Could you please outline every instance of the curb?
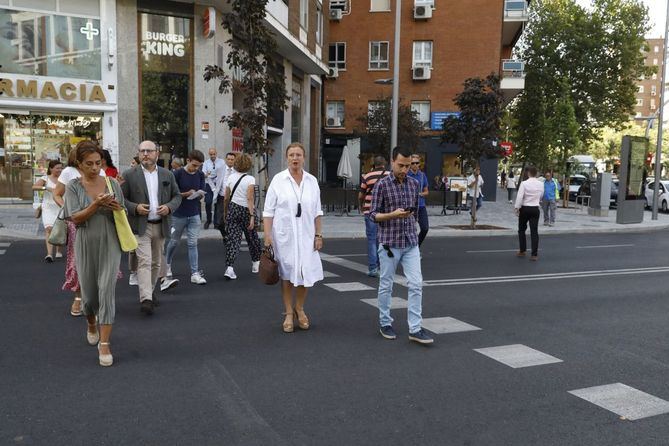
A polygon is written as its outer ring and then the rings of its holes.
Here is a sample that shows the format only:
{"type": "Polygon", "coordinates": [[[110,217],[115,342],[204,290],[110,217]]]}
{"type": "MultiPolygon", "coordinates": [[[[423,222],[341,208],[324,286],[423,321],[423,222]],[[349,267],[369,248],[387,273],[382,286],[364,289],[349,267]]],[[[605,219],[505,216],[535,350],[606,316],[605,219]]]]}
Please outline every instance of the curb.
{"type": "MultiPolygon", "coordinates": [[[[639,233],[658,232],[664,230],[669,230],[669,224],[665,224],[648,227],[630,227],[567,229],[557,229],[539,230],[540,235],[548,236],[553,235],[580,234],[632,233],[639,233]]],[[[431,229],[429,233],[429,237],[439,237],[443,238],[458,237],[480,237],[503,236],[516,236],[518,232],[512,229],[498,230],[466,230],[444,229],[431,229]]],[[[21,240],[38,240],[42,241],[44,237],[36,235],[4,228],[0,228],[0,238],[16,239],[21,240]]],[[[364,230],[351,232],[333,232],[326,234],[326,239],[367,239],[364,230]]],[[[221,240],[221,234],[216,230],[201,230],[199,240],[221,240]]],[[[258,234],[262,237],[262,231],[258,234]]]]}

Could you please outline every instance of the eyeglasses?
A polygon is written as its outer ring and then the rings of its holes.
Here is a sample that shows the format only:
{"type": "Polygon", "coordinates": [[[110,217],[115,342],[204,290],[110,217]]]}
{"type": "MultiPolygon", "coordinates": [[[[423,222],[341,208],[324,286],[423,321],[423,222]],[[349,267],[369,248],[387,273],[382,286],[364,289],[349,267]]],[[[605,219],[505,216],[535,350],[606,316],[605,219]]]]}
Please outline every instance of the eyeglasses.
{"type": "Polygon", "coordinates": [[[139,153],[144,154],[149,154],[157,151],[155,150],[157,149],[141,149],[140,148],[139,153]]]}
{"type": "Polygon", "coordinates": [[[411,162],[411,165],[418,165],[421,163],[419,162],[411,162]]]}

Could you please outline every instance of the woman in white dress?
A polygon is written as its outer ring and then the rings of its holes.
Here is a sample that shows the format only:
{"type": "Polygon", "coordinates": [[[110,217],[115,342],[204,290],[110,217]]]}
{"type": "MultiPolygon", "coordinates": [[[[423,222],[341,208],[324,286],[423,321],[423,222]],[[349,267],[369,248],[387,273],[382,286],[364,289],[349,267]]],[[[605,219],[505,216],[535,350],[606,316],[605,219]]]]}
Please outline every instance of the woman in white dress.
{"type": "Polygon", "coordinates": [[[264,227],[264,246],[272,246],[279,266],[279,274],[282,281],[282,293],[285,310],[283,325],[283,331],[289,333],[294,331],[294,318],[297,318],[299,328],[306,330],[311,326],[304,309],[308,288],[323,279],[323,270],[319,253],[323,244],[321,228],[321,217],[323,213],[321,208],[320,191],[316,178],[303,170],[306,152],[303,145],[299,143],[291,143],[286,150],[286,157],[288,161],[288,168],[273,177],[268,190],[263,211],[264,227]]]}
{"type": "MultiPolygon", "coordinates": [[[[45,229],[47,254],[44,260],[48,263],[52,263],[54,258],[54,246],[49,243],[48,240],[60,209],[60,207],[54,200],[53,195],[54,189],[57,185],[58,179],[63,169],[63,163],[59,160],[51,160],[48,165],[47,174],[36,181],[32,188],[35,191],[43,191],[43,196],[41,206],[41,217],[43,225],[45,229]]],[[[56,247],[55,258],[62,258],[62,253],[60,247],[56,247]]]]}

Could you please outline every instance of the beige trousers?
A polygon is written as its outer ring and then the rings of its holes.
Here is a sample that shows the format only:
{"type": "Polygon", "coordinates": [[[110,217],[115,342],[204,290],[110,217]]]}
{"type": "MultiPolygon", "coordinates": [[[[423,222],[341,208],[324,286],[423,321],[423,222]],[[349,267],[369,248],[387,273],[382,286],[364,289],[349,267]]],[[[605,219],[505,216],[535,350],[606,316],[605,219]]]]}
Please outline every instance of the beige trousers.
{"type": "Polygon", "coordinates": [[[152,300],[153,291],[159,277],[163,256],[164,238],[162,232],[162,225],[149,223],[144,234],[137,237],[138,243],[138,247],[135,252],[137,259],[137,274],[139,289],[139,296],[140,302],[146,300],[152,300]]]}

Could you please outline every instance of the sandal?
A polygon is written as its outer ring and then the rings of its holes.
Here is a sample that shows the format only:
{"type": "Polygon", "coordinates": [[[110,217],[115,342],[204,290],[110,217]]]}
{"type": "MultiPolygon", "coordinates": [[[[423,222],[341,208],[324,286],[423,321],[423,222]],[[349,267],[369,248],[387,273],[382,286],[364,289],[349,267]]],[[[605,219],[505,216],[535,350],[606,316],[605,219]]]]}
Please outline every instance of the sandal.
{"type": "Polygon", "coordinates": [[[303,309],[300,310],[296,309],[295,311],[295,315],[298,321],[298,325],[300,329],[304,330],[308,330],[310,326],[308,317],[307,316],[303,309]]]}
{"type": "Polygon", "coordinates": [[[294,324],[293,319],[294,313],[281,313],[286,316],[284,320],[282,328],[283,328],[283,332],[288,333],[292,333],[294,330],[294,324]],[[288,321],[289,316],[290,317],[290,321],[288,321]]]}
{"type": "Polygon", "coordinates": [[[111,353],[109,354],[104,354],[100,353],[100,346],[106,345],[107,346],[111,344],[108,342],[101,342],[98,344],[99,358],[99,364],[104,367],[108,367],[112,365],[113,363],[113,357],[111,353]]]}
{"type": "Polygon", "coordinates": [[[87,329],[86,335],[87,341],[89,345],[94,346],[98,344],[99,340],[99,331],[97,328],[97,324],[92,324],[92,325],[87,323],[89,329],[87,329]],[[95,328],[95,332],[91,332],[89,328],[95,328]]]}
{"type": "Polygon", "coordinates": [[[81,297],[75,297],[71,307],[70,314],[75,317],[81,316],[83,314],[81,301],[81,297]]]}

